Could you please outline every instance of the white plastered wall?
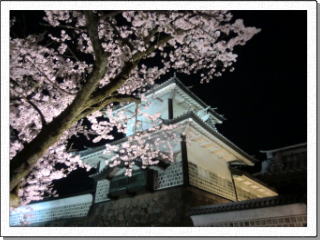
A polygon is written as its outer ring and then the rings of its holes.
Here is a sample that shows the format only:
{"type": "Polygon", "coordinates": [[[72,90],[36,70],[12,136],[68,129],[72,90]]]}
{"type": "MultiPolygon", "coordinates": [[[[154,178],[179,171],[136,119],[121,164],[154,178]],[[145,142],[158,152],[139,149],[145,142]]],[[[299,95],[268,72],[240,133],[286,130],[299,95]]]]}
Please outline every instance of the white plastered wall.
{"type": "Polygon", "coordinates": [[[207,170],[216,174],[221,177],[231,181],[231,177],[227,162],[215,155],[211,153],[206,149],[200,146],[197,142],[193,141],[187,143],[188,161],[192,162],[197,165],[207,170]]]}

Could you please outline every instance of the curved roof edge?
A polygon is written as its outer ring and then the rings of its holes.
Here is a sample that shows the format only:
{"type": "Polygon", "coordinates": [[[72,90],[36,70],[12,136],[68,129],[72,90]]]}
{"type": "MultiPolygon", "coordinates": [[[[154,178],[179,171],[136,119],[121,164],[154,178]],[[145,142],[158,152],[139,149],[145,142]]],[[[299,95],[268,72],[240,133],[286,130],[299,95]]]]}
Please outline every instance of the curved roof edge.
{"type": "MultiPolygon", "coordinates": [[[[156,91],[168,86],[172,84],[176,84],[179,88],[189,95],[190,97],[194,99],[204,108],[209,107],[209,105],[207,104],[195,94],[190,90],[175,76],[166,81],[154,87],[146,92],[146,95],[149,95],[156,91]]],[[[209,111],[212,114],[221,121],[226,120],[226,118],[222,115],[216,112],[214,109],[210,108],[209,111]]]]}
{"type": "Polygon", "coordinates": [[[174,119],[164,121],[164,123],[169,124],[173,124],[187,119],[190,118],[192,119],[202,127],[210,133],[216,137],[228,146],[242,155],[246,158],[253,164],[259,161],[252,156],[247,153],[220,133],[214,130],[204,122],[193,112],[187,112],[187,113],[180,116],[174,119]]]}

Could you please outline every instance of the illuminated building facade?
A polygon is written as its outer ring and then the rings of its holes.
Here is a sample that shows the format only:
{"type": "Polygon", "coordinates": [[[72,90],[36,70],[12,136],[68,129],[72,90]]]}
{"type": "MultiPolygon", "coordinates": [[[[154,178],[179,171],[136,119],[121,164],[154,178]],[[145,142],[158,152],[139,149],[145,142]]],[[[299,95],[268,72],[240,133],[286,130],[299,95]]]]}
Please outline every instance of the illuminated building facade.
{"type": "MultiPolygon", "coordinates": [[[[32,226],[191,226],[214,225],[211,221],[200,222],[204,212],[196,209],[225,204],[229,206],[240,206],[243,201],[257,201],[271,198],[277,199],[278,193],[253,176],[240,172],[241,166],[253,166],[256,160],[238,147],[218,132],[216,125],[223,123],[224,117],[208,106],[196,96],[177,79],[173,78],[165,83],[156,86],[146,93],[146,98],[149,103],[147,110],[149,114],[160,113],[165,125],[175,124],[177,126],[171,130],[177,135],[182,136],[181,140],[175,144],[170,144],[174,159],[173,163],[160,160],[159,164],[150,167],[144,170],[138,166],[134,168],[133,175],[129,177],[125,176],[123,167],[111,168],[107,163],[111,156],[104,153],[104,146],[83,151],[79,153],[84,162],[99,170],[91,176],[97,182],[94,190],[85,194],[59,199],[31,204],[27,207],[21,207],[19,213],[12,214],[10,218],[11,226],[21,225],[25,222],[32,226]]],[[[130,120],[127,125],[127,136],[133,135],[137,129],[134,121],[140,121],[139,131],[147,130],[153,123],[142,115],[130,120]]],[[[135,104],[131,103],[115,111],[135,112],[135,104]]],[[[152,137],[163,137],[161,131],[153,133],[152,137]]],[[[112,143],[118,145],[127,140],[125,138],[112,143]]],[[[162,151],[168,151],[168,147],[164,145],[162,151]]]]}
{"type": "MultiPolygon", "coordinates": [[[[270,226],[293,227],[302,227],[307,226],[307,143],[298,144],[261,152],[266,153],[266,158],[262,163],[261,170],[253,175],[260,180],[269,184],[274,187],[280,196],[274,197],[262,198],[223,204],[209,205],[192,208],[189,212],[195,226],[228,227],[261,227],[270,226]]],[[[232,170],[234,175],[244,176],[247,174],[241,168],[244,166],[234,166],[232,170]]]]}

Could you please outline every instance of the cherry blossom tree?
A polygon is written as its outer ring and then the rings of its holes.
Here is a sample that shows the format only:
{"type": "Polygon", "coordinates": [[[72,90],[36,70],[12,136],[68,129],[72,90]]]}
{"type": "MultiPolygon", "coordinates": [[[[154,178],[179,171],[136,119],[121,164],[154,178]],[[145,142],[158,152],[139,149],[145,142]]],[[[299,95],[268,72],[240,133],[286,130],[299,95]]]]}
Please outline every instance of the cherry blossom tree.
{"type": "MultiPolygon", "coordinates": [[[[201,82],[208,82],[222,74],[225,70],[232,71],[237,58],[234,48],[245,43],[261,30],[254,27],[245,27],[241,19],[233,20],[231,12],[225,11],[45,11],[42,25],[48,30],[42,33],[21,38],[11,37],[10,42],[10,192],[12,205],[15,205],[41,199],[49,184],[54,179],[59,179],[80,166],[88,167],[83,164],[78,156],[68,153],[66,145],[70,137],[79,134],[95,134],[94,143],[104,139],[113,139],[111,132],[115,126],[119,132],[125,132],[125,124],[129,116],[113,113],[114,105],[134,102],[139,105],[144,92],[163,76],[173,71],[186,74],[201,74],[201,82]],[[69,169],[55,169],[55,163],[64,163],[69,169]],[[86,118],[91,124],[90,128],[84,126],[82,121],[86,118]],[[107,115],[107,120],[97,120],[103,115],[107,115]]],[[[131,136],[132,143],[112,151],[119,151],[111,165],[126,161],[127,175],[131,173],[132,161],[138,157],[142,158],[144,166],[157,163],[153,160],[161,153],[144,140],[150,131],[131,136]]],[[[152,130],[159,130],[159,125],[152,130]]],[[[12,18],[10,24],[15,24],[12,18]]]]}

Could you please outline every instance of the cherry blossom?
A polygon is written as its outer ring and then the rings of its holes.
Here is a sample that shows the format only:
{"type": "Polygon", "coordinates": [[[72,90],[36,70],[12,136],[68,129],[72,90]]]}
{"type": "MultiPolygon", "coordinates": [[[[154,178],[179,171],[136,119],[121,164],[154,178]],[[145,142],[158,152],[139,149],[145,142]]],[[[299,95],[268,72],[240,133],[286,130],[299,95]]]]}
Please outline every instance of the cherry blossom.
{"type": "MultiPolygon", "coordinates": [[[[11,132],[10,143],[10,191],[21,199],[20,204],[26,204],[31,201],[41,199],[53,179],[58,179],[81,166],[88,167],[83,164],[78,156],[68,152],[66,145],[71,137],[78,134],[96,134],[92,141],[99,143],[102,139],[113,140],[112,129],[125,133],[128,121],[144,111],[138,109],[135,113],[130,114],[114,110],[124,104],[134,102],[139,105],[144,92],[151,88],[161,78],[173,72],[188,74],[202,74],[201,82],[209,82],[226,71],[233,71],[233,64],[238,60],[234,48],[243,45],[261,30],[254,27],[246,27],[241,19],[233,20],[231,12],[225,11],[46,11],[43,21],[46,31],[40,34],[31,34],[22,39],[11,37],[10,42],[10,128],[11,132]],[[68,169],[60,170],[54,169],[57,163],[64,163],[68,169]],[[90,128],[83,127],[83,119],[87,119],[92,124],[90,128]]],[[[115,166],[124,163],[127,175],[131,175],[137,158],[143,167],[157,163],[159,159],[173,160],[169,150],[173,146],[168,146],[168,151],[160,151],[158,146],[163,145],[163,138],[158,138],[154,133],[161,131],[166,137],[176,139],[170,132],[171,127],[164,125],[159,119],[159,114],[144,116],[156,124],[147,130],[139,131],[128,137],[127,142],[119,146],[106,145],[106,150],[111,151],[113,155],[108,164],[115,166]]],[[[11,29],[17,20],[11,18],[11,29]]]]}

